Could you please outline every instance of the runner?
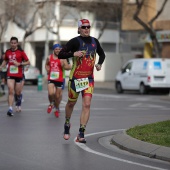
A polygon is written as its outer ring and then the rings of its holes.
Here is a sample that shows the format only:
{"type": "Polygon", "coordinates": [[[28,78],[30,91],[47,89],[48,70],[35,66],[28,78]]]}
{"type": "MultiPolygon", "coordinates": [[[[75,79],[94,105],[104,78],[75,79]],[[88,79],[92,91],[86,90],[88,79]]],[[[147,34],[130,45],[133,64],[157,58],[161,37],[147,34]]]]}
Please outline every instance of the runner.
{"type": "MultiPolygon", "coordinates": [[[[5,91],[6,77],[7,71],[7,67],[5,64],[5,68],[4,66],[0,72],[1,86],[2,90],[2,94],[5,95],[5,91]]],[[[2,56],[0,60],[0,63],[1,65],[5,57],[5,53],[2,53],[2,56]]]]}
{"type": "Polygon", "coordinates": [[[26,66],[22,68],[23,70],[23,72],[21,84],[21,90],[20,88],[21,92],[20,97],[21,98],[21,102],[18,103],[17,100],[17,95],[15,94],[14,98],[15,96],[15,100],[16,112],[21,112],[21,103],[24,102],[23,93],[23,89],[25,82],[25,76],[24,71],[28,71],[29,67],[29,65],[26,66]]]}
{"type": "Polygon", "coordinates": [[[3,62],[0,67],[0,71],[8,62],[7,74],[7,78],[8,94],[8,102],[9,108],[7,112],[8,117],[9,116],[13,116],[13,110],[14,94],[14,90],[17,97],[17,102],[18,104],[21,103],[21,96],[20,98],[21,90],[21,83],[23,74],[22,67],[26,65],[29,65],[30,63],[28,58],[24,51],[19,50],[18,47],[18,38],[16,37],[11,37],[10,42],[11,48],[6,51],[5,54],[5,58],[3,62]]]}
{"type": "MultiPolygon", "coordinates": [[[[21,98],[21,102],[17,102],[17,95],[16,94],[14,95],[15,99],[16,112],[21,112],[21,104],[24,100],[23,97],[23,93],[22,93],[25,82],[25,78],[24,71],[28,71],[29,65],[25,65],[27,66],[23,66],[22,69],[22,76],[21,89],[20,88],[21,92],[20,97],[21,98]]],[[[18,45],[18,50],[19,50],[23,51],[20,45],[18,45]]]]}
{"type": "Polygon", "coordinates": [[[59,106],[61,101],[63,81],[63,69],[68,70],[72,69],[70,63],[69,65],[66,59],[58,59],[58,53],[60,52],[61,48],[60,44],[54,44],[53,47],[53,54],[49,55],[46,61],[45,68],[47,72],[48,76],[48,98],[50,103],[47,109],[47,113],[51,113],[52,110],[55,106],[55,111],[54,113],[56,117],[59,117],[59,106]]]}
{"type": "Polygon", "coordinates": [[[105,59],[105,54],[103,50],[100,45],[99,41],[95,38],[90,36],[90,24],[89,20],[85,19],[83,19],[78,22],[78,32],[80,36],[74,38],[67,42],[66,46],[60,51],[59,56],[61,59],[73,57],[73,67],[70,73],[70,77],[68,84],[68,101],[66,105],[65,112],[65,114],[66,118],[64,126],[64,139],[67,140],[70,138],[70,120],[73,110],[78,98],[80,91],[82,95],[82,109],[80,119],[80,125],[79,132],[77,138],[77,142],[84,143],[86,143],[86,138],[85,140],[84,134],[90,115],[90,110],[91,102],[94,86],[94,77],[93,73],[94,67],[95,66],[97,71],[101,70],[102,65],[105,59]],[[96,56],[96,52],[98,53],[99,57],[99,59],[98,64],[95,65],[96,56]]]}

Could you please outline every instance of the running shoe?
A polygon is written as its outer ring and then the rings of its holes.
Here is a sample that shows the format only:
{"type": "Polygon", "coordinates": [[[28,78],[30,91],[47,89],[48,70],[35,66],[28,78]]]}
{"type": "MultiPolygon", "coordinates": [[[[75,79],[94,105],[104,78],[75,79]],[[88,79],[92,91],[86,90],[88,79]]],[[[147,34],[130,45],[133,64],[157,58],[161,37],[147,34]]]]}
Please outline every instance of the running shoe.
{"type": "Polygon", "coordinates": [[[66,140],[68,140],[70,137],[70,125],[71,127],[70,123],[66,124],[65,122],[64,127],[64,134],[63,138],[66,140]]]}
{"type": "Polygon", "coordinates": [[[52,109],[53,109],[53,105],[49,105],[47,109],[47,113],[51,113],[52,109]]]}
{"type": "Polygon", "coordinates": [[[12,110],[10,108],[7,113],[8,116],[12,117],[14,115],[12,110]]]}
{"type": "Polygon", "coordinates": [[[57,118],[59,117],[59,111],[57,109],[54,113],[57,118]]]}
{"type": "Polygon", "coordinates": [[[86,143],[86,139],[84,137],[84,132],[79,132],[78,136],[77,137],[76,142],[82,143],[86,143]]]}

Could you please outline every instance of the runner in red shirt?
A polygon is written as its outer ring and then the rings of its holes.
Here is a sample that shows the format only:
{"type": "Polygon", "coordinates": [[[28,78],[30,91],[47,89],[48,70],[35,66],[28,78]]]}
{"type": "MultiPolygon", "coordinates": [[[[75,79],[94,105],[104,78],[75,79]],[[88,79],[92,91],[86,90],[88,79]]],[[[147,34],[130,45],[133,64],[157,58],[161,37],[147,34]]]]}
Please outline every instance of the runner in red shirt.
{"type": "Polygon", "coordinates": [[[13,116],[13,108],[12,108],[14,100],[14,90],[17,97],[17,102],[20,103],[21,101],[21,83],[23,74],[23,70],[22,67],[30,64],[30,62],[27,56],[24,51],[18,49],[18,38],[16,37],[11,37],[10,42],[11,48],[9,49],[5,52],[5,58],[3,62],[0,67],[0,71],[8,62],[7,75],[7,84],[9,93],[8,98],[9,109],[7,113],[8,116],[13,116]]]}
{"type": "Polygon", "coordinates": [[[54,44],[53,47],[54,53],[49,56],[48,57],[46,61],[45,68],[47,72],[48,76],[48,96],[50,104],[47,109],[47,113],[50,113],[55,105],[55,109],[56,109],[54,113],[56,117],[59,117],[59,105],[61,101],[62,97],[61,98],[62,94],[63,78],[63,67],[65,70],[69,70],[71,69],[71,65],[69,64],[68,63],[66,59],[58,59],[58,53],[60,52],[61,48],[60,44],[54,44]]]}

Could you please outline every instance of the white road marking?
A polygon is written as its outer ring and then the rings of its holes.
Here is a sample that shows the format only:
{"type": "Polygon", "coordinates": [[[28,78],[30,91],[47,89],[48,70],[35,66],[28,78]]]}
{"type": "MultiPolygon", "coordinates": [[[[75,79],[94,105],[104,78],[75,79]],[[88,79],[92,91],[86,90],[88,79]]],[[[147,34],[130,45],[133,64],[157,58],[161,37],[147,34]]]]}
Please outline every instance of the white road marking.
{"type": "MultiPolygon", "coordinates": [[[[88,147],[84,144],[76,142],[76,138],[75,137],[74,142],[75,144],[84,150],[91,153],[101,156],[115,160],[131,164],[136,165],[143,167],[144,167],[156,170],[167,170],[169,169],[165,169],[153,166],[143,164],[131,161],[130,161],[116,157],[101,153],[93,150],[88,147]]],[[[86,137],[88,136],[97,135],[99,134],[113,132],[126,130],[124,129],[119,129],[115,130],[111,130],[107,131],[99,132],[88,134],[87,133],[86,137]]]]}

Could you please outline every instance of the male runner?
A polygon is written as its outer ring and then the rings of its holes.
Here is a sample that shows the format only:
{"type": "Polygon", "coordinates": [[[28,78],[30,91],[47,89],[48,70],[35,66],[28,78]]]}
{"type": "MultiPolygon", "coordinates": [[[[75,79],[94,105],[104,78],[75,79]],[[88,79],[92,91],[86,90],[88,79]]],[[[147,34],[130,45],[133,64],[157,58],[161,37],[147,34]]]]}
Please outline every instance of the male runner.
{"type": "Polygon", "coordinates": [[[60,44],[54,44],[53,47],[53,54],[49,55],[46,61],[45,68],[47,72],[48,76],[48,96],[50,104],[47,109],[47,113],[50,113],[55,105],[55,111],[54,113],[56,117],[59,117],[59,105],[61,101],[62,90],[63,82],[63,67],[65,70],[69,70],[71,69],[71,65],[65,60],[67,59],[58,59],[58,53],[60,52],[61,48],[60,44]]]}
{"type": "Polygon", "coordinates": [[[0,71],[8,62],[7,74],[7,78],[8,94],[8,102],[9,108],[7,112],[8,117],[9,116],[13,116],[13,108],[12,108],[14,100],[14,90],[17,97],[17,103],[21,103],[21,95],[20,97],[21,91],[21,84],[23,73],[22,67],[30,64],[30,62],[27,56],[24,51],[18,49],[18,38],[16,37],[11,37],[10,42],[10,44],[11,48],[6,51],[5,54],[5,58],[3,62],[0,67],[0,71]]]}
{"type": "Polygon", "coordinates": [[[83,19],[78,22],[78,32],[80,36],[74,38],[67,42],[66,46],[60,51],[59,56],[61,59],[73,57],[73,67],[70,74],[68,85],[68,101],[66,105],[65,111],[66,121],[65,119],[64,130],[64,139],[67,140],[70,138],[70,120],[73,110],[78,98],[80,91],[82,95],[82,109],[80,119],[80,125],[79,132],[77,137],[77,141],[81,143],[86,143],[86,140],[84,136],[85,129],[90,116],[90,108],[94,85],[94,77],[93,73],[94,67],[95,66],[97,71],[101,70],[102,65],[105,59],[105,54],[98,41],[96,38],[90,36],[90,24],[89,20],[85,19],[83,19]],[[99,59],[98,64],[95,65],[96,56],[96,52],[98,53],[99,57],[99,59]]]}

